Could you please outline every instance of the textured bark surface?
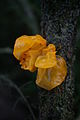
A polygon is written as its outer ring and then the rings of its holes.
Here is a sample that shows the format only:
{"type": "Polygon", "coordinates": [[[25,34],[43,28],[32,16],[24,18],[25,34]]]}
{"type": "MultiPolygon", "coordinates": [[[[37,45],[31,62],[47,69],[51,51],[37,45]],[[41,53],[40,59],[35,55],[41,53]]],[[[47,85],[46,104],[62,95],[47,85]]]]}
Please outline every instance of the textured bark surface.
{"type": "Polygon", "coordinates": [[[58,52],[60,55],[64,57],[67,63],[68,72],[67,76],[65,80],[61,85],[50,91],[47,91],[43,89],[39,88],[39,96],[40,104],[39,109],[40,113],[39,116],[39,120],[74,120],[74,78],[73,71],[74,55],[74,50],[76,31],[77,21],[79,14],[79,9],[80,4],[79,1],[75,0],[63,0],[62,2],[58,0],[41,0],[42,8],[42,20],[41,25],[42,33],[43,37],[47,39],[48,43],[52,43],[56,45],[57,49],[61,48],[58,52]]]}

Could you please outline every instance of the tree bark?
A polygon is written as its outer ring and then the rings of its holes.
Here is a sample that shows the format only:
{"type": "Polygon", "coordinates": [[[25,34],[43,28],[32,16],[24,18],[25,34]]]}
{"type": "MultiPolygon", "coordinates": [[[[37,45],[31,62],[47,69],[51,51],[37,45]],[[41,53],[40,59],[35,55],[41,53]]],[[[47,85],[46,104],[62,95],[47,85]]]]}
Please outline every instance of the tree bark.
{"type": "Polygon", "coordinates": [[[68,71],[67,76],[65,80],[61,85],[50,91],[45,90],[40,88],[38,88],[39,100],[40,100],[39,109],[39,120],[74,120],[74,80],[73,65],[75,56],[74,54],[75,40],[77,24],[79,13],[80,7],[79,9],[80,3],[80,2],[76,0],[65,0],[61,1],[57,0],[41,0],[42,17],[41,28],[42,34],[45,39],[47,39],[48,43],[52,43],[56,45],[58,53],[59,54],[63,57],[64,57],[67,63],[67,67],[68,71]],[[59,49],[60,48],[62,49],[59,49]]]}

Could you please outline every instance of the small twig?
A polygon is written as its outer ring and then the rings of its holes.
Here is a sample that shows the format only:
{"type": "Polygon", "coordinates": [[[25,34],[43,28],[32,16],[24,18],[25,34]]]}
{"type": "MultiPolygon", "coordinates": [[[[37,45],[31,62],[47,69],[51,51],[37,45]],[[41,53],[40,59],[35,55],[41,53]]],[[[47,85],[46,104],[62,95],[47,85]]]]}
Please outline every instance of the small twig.
{"type": "Polygon", "coordinates": [[[16,101],[14,105],[13,104],[13,109],[14,111],[18,103],[21,99],[23,97],[19,97],[16,101]]]}
{"type": "Polygon", "coordinates": [[[33,120],[36,120],[36,118],[34,114],[28,101],[26,97],[25,99],[25,97],[21,91],[18,87],[18,86],[13,83],[9,78],[5,77],[3,76],[5,75],[0,75],[0,77],[4,80],[8,82],[11,87],[15,88],[24,101],[26,104],[33,118],[33,120]]]}
{"type": "Polygon", "coordinates": [[[27,85],[31,84],[33,82],[31,81],[27,82],[18,88],[20,88],[20,89],[26,86],[27,85]]]}
{"type": "Polygon", "coordinates": [[[0,54],[12,54],[12,49],[8,47],[4,47],[6,48],[0,48],[0,54]]]}

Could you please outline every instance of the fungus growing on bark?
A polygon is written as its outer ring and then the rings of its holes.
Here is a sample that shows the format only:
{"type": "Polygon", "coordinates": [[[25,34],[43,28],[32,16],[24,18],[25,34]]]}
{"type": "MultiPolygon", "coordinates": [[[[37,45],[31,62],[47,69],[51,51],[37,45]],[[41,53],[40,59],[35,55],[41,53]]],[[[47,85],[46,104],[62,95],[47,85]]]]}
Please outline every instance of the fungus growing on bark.
{"type": "Polygon", "coordinates": [[[19,60],[21,65],[23,65],[20,67],[26,70],[31,70],[29,71],[34,72],[36,70],[35,65],[35,63],[37,56],[41,54],[41,50],[46,47],[46,40],[39,35],[33,36],[28,36],[24,35],[22,36],[17,39],[16,40],[14,47],[14,49],[13,53],[15,57],[19,60]]]}
{"type": "Polygon", "coordinates": [[[32,71],[30,72],[34,72],[36,70],[35,63],[35,62],[37,58],[41,53],[41,51],[39,50],[29,50],[31,51],[27,51],[22,54],[20,58],[20,64],[22,69],[32,71]]]}
{"type": "Polygon", "coordinates": [[[47,47],[46,42],[46,40],[39,35],[33,36],[27,36],[26,35],[19,37],[16,41],[14,46],[14,50],[13,53],[16,58],[20,61],[21,67],[22,69],[32,71],[30,72],[34,72],[38,67],[38,73],[36,83],[37,85],[47,90],[50,90],[54,88],[59,85],[64,81],[67,74],[67,70],[66,61],[61,57],[56,55],[56,50],[55,45],[51,44],[50,43],[47,47]]]}
{"type": "Polygon", "coordinates": [[[14,44],[14,49],[13,53],[15,57],[19,60],[22,53],[29,50],[30,49],[35,50],[44,48],[46,45],[46,40],[39,35],[34,36],[30,36],[24,35],[16,39],[15,46],[14,44]]]}
{"type": "Polygon", "coordinates": [[[64,81],[67,74],[67,68],[65,60],[61,57],[59,56],[57,56],[57,63],[54,67],[46,68],[47,69],[43,68],[38,68],[38,72],[37,77],[36,84],[42,88],[47,89],[45,90],[50,90],[56,87],[62,83],[64,81]]]}
{"type": "Polygon", "coordinates": [[[42,50],[42,54],[38,57],[35,63],[35,66],[39,68],[48,68],[52,67],[56,65],[56,55],[55,46],[53,44],[49,44],[47,48],[46,46],[46,48],[42,50]]]}

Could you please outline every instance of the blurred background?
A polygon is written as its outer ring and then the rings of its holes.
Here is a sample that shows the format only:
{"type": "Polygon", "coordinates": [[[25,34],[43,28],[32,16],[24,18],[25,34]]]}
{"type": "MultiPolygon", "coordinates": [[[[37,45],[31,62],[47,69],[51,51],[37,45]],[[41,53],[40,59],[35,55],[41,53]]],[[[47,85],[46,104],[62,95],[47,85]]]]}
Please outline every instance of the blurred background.
{"type": "Polygon", "coordinates": [[[40,1],[38,0],[0,0],[0,120],[10,120],[8,119],[15,120],[33,120],[38,117],[38,100],[36,87],[35,83],[36,77],[36,73],[34,73],[34,74],[28,71],[25,71],[20,68],[19,61],[17,61],[14,57],[12,53],[14,45],[16,38],[17,38],[22,35],[27,35],[40,34],[40,19],[41,15],[40,10],[40,1]]]}
{"type": "MultiPolygon", "coordinates": [[[[38,103],[39,101],[37,92],[37,88],[35,84],[36,76],[36,71],[34,74],[28,71],[25,71],[21,69],[19,63],[14,57],[12,53],[14,45],[15,39],[22,35],[29,35],[40,34],[40,25],[41,15],[40,4],[40,0],[0,0],[0,120],[25,120],[38,120],[39,113],[38,108],[38,103]]],[[[80,22],[80,18],[79,16],[77,29],[76,44],[76,48],[75,50],[76,58],[74,66],[75,80],[75,119],[78,118],[76,119],[80,120],[79,116],[80,112],[80,69],[79,71],[80,65],[80,22]]]]}

